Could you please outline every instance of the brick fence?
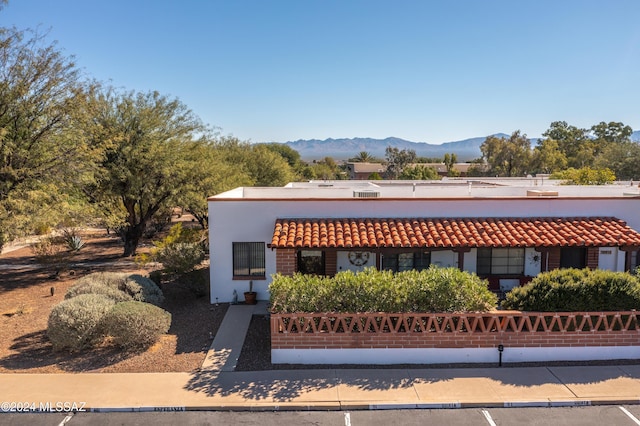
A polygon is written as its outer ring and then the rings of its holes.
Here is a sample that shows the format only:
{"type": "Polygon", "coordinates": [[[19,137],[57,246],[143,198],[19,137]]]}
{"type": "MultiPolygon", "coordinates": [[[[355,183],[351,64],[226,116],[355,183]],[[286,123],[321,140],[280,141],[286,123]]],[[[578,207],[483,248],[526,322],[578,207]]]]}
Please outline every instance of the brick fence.
{"type": "Polygon", "coordinates": [[[272,350],[331,349],[383,349],[396,348],[401,349],[444,348],[497,348],[499,344],[507,347],[530,348],[609,347],[640,346],[640,328],[637,311],[613,312],[581,312],[559,313],[506,311],[497,311],[486,313],[411,313],[393,314],[381,313],[347,314],[320,313],[312,314],[271,314],[271,340],[272,350]]]}

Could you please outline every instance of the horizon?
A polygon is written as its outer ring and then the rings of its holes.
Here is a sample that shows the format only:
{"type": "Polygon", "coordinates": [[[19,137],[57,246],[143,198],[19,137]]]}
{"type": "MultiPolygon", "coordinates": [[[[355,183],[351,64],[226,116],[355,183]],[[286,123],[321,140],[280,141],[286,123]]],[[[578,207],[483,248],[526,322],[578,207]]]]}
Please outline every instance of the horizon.
{"type": "Polygon", "coordinates": [[[596,0],[513,2],[502,0],[480,3],[469,0],[447,3],[403,1],[392,4],[380,1],[262,2],[249,0],[242,2],[211,1],[182,4],[167,1],[107,2],[28,0],[10,0],[0,11],[5,26],[38,29],[67,56],[73,56],[85,75],[130,91],[155,91],[179,99],[206,123],[226,134],[255,143],[335,138],[339,135],[364,135],[377,139],[392,137],[438,145],[496,133],[495,128],[508,135],[517,130],[531,138],[539,137],[555,121],[564,121],[581,129],[612,120],[640,129],[634,101],[640,98],[640,84],[634,71],[640,68],[640,31],[634,19],[640,14],[640,1],[622,0],[604,5],[596,0]]]}

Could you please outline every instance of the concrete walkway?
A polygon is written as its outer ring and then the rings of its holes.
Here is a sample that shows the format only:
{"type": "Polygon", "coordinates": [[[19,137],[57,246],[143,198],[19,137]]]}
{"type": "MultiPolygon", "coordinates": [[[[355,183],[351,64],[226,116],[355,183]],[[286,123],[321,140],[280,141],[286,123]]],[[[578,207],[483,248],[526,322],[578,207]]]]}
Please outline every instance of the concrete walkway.
{"type": "Polygon", "coordinates": [[[56,404],[72,404],[85,410],[105,411],[252,410],[351,410],[364,409],[556,406],[576,406],[606,404],[640,404],[640,365],[494,368],[426,369],[350,369],[284,370],[249,372],[234,372],[235,367],[251,317],[254,313],[266,311],[265,302],[255,306],[237,305],[230,306],[200,371],[192,373],[138,373],[26,374],[0,374],[0,402],[33,403],[33,408],[55,411],[56,404]]]}

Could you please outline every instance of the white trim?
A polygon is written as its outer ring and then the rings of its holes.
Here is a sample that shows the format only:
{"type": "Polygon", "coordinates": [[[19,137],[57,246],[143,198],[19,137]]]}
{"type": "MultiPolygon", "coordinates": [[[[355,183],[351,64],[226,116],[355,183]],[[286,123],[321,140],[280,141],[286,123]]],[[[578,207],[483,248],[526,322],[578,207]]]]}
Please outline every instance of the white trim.
{"type": "MultiPolygon", "coordinates": [[[[277,364],[437,364],[460,363],[497,363],[499,359],[498,349],[490,348],[413,348],[409,349],[391,348],[384,349],[272,349],[271,354],[272,363],[277,364]]],[[[611,346],[609,347],[568,347],[504,348],[502,361],[506,363],[550,361],[579,361],[621,359],[635,359],[640,358],[640,346],[611,346]]]]}

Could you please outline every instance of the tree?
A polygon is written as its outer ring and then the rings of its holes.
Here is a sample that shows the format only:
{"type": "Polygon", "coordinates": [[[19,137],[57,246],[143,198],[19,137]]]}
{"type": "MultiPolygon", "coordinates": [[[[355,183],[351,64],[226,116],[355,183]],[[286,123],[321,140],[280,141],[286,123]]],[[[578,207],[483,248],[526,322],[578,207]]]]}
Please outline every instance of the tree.
{"type": "Polygon", "coordinates": [[[400,148],[388,146],[385,151],[387,169],[386,170],[386,174],[389,179],[397,179],[402,173],[405,167],[416,162],[417,156],[415,150],[404,149],[400,150],[400,148]]]}
{"type": "Polygon", "coordinates": [[[342,167],[337,164],[335,160],[331,157],[325,157],[324,159],[317,161],[315,159],[311,168],[314,178],[318,179],[329,180],[340,180],[345,179],[346,173],[342,167]]]}
{"type": "Polygon", "coordinates": [[[455,177],[461,175],[458,171],[454,169],[454,166],[457,162],[457,155],[454,153],[448,154],[450,153],[445,153],[443,161],[447,169],[447,176],[451,177],[455,177]]]}
{"type": "Polygon", "coordinates": [[[590,167],[585,167],[578,169],[570,168],[566,170],[552,174],[550,178],[565,180],[565,184],[572,185],[603,185],[614,182],[616,178],[615,174],[608,168],[600,169],[594,169],[590,167]]]}
{"type": "Polygon", "coordinates": [[[564,153],[559,149],[558,142],[553,139],[542,139],[534,149],[531,161],[530,173],[543,173],[547,174],[565,169],[567,166],[567,159],[564,153]]]}
{"type": "Polygon", "coordinates": [[[490,136],[483,142],[480,148],[489,167],[489,174],[503,177],[522,176],[528,171],[531,156],[530,143],[526,135],[521,135],[519,130],[512,133],[509,138],[490,136]]]}
{"type": "MultiPolygon", "coordinates": [[[[28,212],[35,209],[44,210],[55,207],[56,203],[70,184],[80,179],[87,167],[91,166],[93,153],[84,142],[78,131],[79,117],[86,112],[87,95],[94,86],[82,80],[80,73],[71,59],[64,57],[54,44],[47,43],[44,36],[37,33],[0,28],[0,247],[6,239],[15,237],[15,227],[8,222],[19,217],[19,221],[34,225],[28,212]]],[[[47,219],[52,226],[60,216],[52,213],[47,219]]],[[[23,230],[29,231],[30,225],[23,230]]]]}
{"type": "Polygon", "coordinates": [[[97,113],[86,130],[92,137],[93,143],[105,151],[94,180],[87,187],[87,194],[92,194],[93,200],[121,219],[121,235],[124,241],[124,256],[134,256],[139,242],[151,220],[160,212],[177,204],[181,189],[188,185],[193,176],[193,165],[191,161],[195,158],[198,145],[194,141],[195,137],[206,132],[206,128],[194,114],[177,99],[171,99],[156,92],[140,93],[117,93],[111,89],[96,98],[97,113]]]}
{"type": "Polygon", "coordinates": [[[613,143],[618,143],[629,142],[631,135],[633,132],[632,128],[620,122],[608,122],[610,123],[600,122],[600,123],[591,127],[591,130],[596,140],[605,142],[606,144],[613,143]]]}
{"type": "Polygon", "coordinates": [[[623,180],[636,180],[640,179],[640,144],[634,142],[629,141],[609,144],[595,161],[595,167],[602,168],[610,168],[615,174],[618,179],[623,180]]]}
{"type": "Polygon", "coordinates": [[[354,157],[348,159],[349,162],[359,162],[368,163],[375,162],[379,162],[381,161],[370,154],[370,153],[365,151],[361,151],[354,157]]]}
{"type": "Polygon", "coordinates": [[[203,229],[208,227],[208,197],[213,196],[228,190],[241,186],[250,186],[253,181],[249,175],[241,170],[234,164],[225,161],[222,151],[216,142],[204,141],[198,141],[189,154],[192,157],[188,160],[192,167],[191,172],[192,176],[181,190],[179,204],[187,211],[193,215],[203,229]]]}
{"type": "Polygon", "coordinates": [[[551,122],[550,128],[542,135],[548,139],[552,139],[557,142],[559,150],[565,155],[569,167],[581,167],[591,165],[594,159],[593,154],[593,143],[590,138],[586,129],[581,129],[571,125],[564,121],[551,122]]]}
{"type": "Polygon", "coordinates": [[[283,143],[278,143],[274,142],[272,143],[259,144],[278,154],[284,158],[292,168],[297,167],[301,161],[300,153],[288,145],[283,143]]]}
{"type": "Polygon", "coordinates": [[[279,152],[275,152],[272,148],[263,144],[258,144],[252,145],[247,142],[241,141],[234,137],[226,137],[219,140],[217,144],[218,148],[223,156],[223,160],[229,164],[233,164],[237,173],[243,173],[250,178],[248,185],[259,186],[282,186],[295,179],[296,175],[294,171],[287,161],[279,152]]]}
{"type": "Polygon", "coordinates": [[[437,172],[434,168],[418,164],[419,165],[405,167],[402,173],[400,174],[399,179],[408,180],[436,180],[440,179],[440,178],[437,172]]]}

